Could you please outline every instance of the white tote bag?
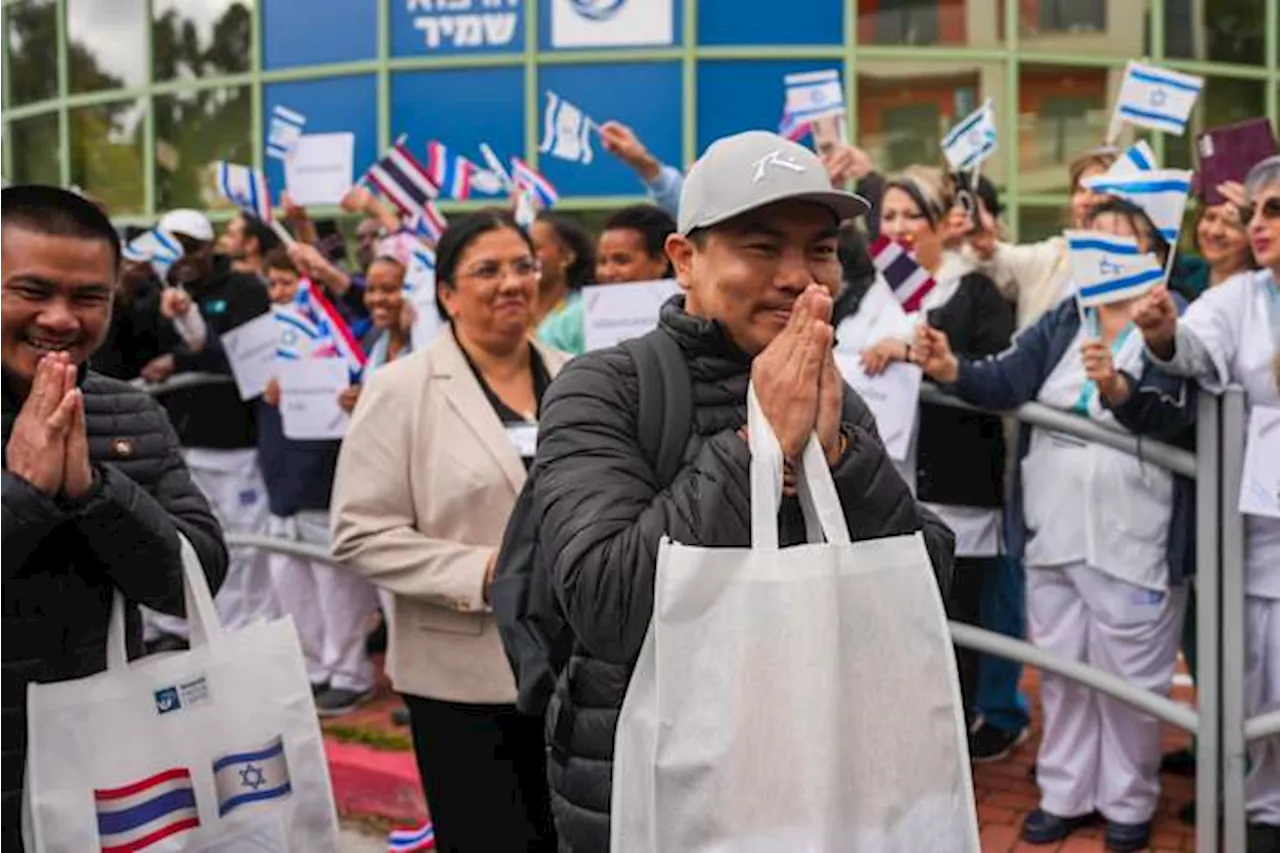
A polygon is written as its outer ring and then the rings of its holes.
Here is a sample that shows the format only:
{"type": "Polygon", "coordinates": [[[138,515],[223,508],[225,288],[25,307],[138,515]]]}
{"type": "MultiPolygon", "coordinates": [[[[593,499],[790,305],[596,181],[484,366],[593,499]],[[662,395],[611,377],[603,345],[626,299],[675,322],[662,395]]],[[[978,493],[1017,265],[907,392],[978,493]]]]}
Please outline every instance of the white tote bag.
{"type": "Polygon", "coordinates": [[[191,650],[127,662],[123,597],[116,594],[107,641],[107,671],[74,681],[28,686],[28,747],[23,838],[30,853],[74,853],[125,850],[245,853],[292,851],[337,853],[338,827],[320,730],[296,634],[289,618],[225,633],[194,549],[183,537],[182,547],[191,650]]]}
{"type": "Polygon", "coordinates": [[[832,479],[816,437],[806,447],[798,484],[811,544],[779,550],[777,523],[782,483],[782,455],[752,390],[748,398],[751,443],[752,549],[704,549],[663,541],[657,560],[654,614],[617,723],[613,780],[611,848],[615,853],[753,853],[835,853],[977,853],[980,847],[958,679],[943,607],[921,534],[852,543],[832,479]]]}

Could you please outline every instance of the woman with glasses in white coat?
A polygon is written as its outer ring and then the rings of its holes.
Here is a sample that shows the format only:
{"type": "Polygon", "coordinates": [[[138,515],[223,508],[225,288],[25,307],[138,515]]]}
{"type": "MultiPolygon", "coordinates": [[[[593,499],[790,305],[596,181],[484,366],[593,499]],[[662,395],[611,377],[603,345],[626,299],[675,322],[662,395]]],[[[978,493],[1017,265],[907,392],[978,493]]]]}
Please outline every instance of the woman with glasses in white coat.
{"type": "MultiPolygon", "coordinates": [[[[1151,358],[1171,373],[1195,378],[1211,391],[1233,383],[1243,386],[1248,408],[1280,406],[1280,158],[1279,154],[1257,164],[1245,179],[1246,204],[1241,213],[1259,269],[1239,274],[1203,294],[1180,318],[1166,289],[1155,288],[1139,302],[1135,315],[1151,358]]],[[[1280,519],[1246,515],[1246,590],[1248,665],[1246,674],[1247,712],[1250,716],[1280,709],[1280,519]]],[[[1280,737],[1251,744],[1246,807],[1250,823],[1248,851],[1280,851],[1280,737]]],[[[1267,452],[1280,453],[1274,439],[1267,452]]]]}

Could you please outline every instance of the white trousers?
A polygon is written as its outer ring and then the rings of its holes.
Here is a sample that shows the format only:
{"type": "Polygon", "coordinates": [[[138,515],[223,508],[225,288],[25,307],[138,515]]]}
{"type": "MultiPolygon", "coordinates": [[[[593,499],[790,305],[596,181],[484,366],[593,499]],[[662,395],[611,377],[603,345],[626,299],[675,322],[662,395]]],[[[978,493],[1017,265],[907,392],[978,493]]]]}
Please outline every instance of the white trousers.
{"type": "MultiPolygon", "coordinates": [[[[268,559],[277,597],[283,611],[293,617],[312,685],[328,684],[334,688],[362,692],[374,686],[374,672],[364,648],[370,618],[378,606],[375,588],[362,577],[322,562],[280,553],[271,553],[268,559]]],[[[329,515],[327,511],[303,511],[290,518],[271,517],[271,535],[327,548],[329,544],[329,515]]]]}
{"type": "MultiPolygon", "coordinates": [[[[1280,709],[1280,600],[1246,596],[1247,637],[1246,712],[1250,717],[1280,709]]],[[[1253,743],[1249,749],[1249,773],[1246,779],[1246,808],[1250,822],[1280,825],[1280,736],[1253,743]]]]}
{"type": "MultiPolygon", "coordinates": [[[[1150,821],[1158,803],[1161,724],[1157,719],[1058,675],[1042,672],[1043,735],[1037,762],[1037,780],[1041,793],[1041,809],[1056,815],[1072,818],[1098,810],[1109,820],[1126,824],[1150,821]]],[[[1114,675],[1135,686],[1167,696],[1171,690],[1186,588],[1156,593],[1119,580],[1080,562],[1058,567],[1027,567],[1028,634],[1035,645],[1071,660],[1083,662],[1114,675]]]]}

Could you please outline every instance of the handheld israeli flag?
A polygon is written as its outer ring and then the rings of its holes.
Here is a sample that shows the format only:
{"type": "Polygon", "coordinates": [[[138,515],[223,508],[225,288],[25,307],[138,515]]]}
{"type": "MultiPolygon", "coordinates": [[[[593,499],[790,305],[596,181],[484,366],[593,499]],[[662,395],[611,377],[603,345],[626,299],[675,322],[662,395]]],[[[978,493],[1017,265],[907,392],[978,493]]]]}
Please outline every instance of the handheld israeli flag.
{"type": "Polygon", "coordinates": [[[843,116],[846,112],[844,96],[838,71],[834,69],[820,71],[788,74],[783,77],[786,91],[784,113],[784,124],[807,125],[818,119],[833,116],[843,116]]]}
{"type": "Polygon", "coordinates": [[[1156,256],[1142,251],[1135,238],[1118,236],[1101,232],[1069,230],[1063,233],[1068,243],[1070,264],[1077,287],[1080,305],[1085,308],[1138,297],[1164,278],[1164,271],[1156,256]]]}
{"type": "Polygon", "coordinates": [[[1138,172],[1152,171],[1158,168],[1154,152],[1145,140],[1140,140],[1121,153],[1106,174],[1110,176],[1119,176],[1128,175],[1138,172]]]}
{"type": "Polygon", "coordinates": [[[212,766],[217,795],[219,816],[224,816],[243,806],[288,797],[292,790],[282,737],[278,736],[263,745],[237,753],[229,753],[216,759],[212,766]]]}
{"type": "Polygon", "coordinates": [[[409,293],[434,292],[436,280],[436,255],[432,250],[424,246],[418,246],[413,249],[406,267],[404,282],[404,290],[409,293]]]}
{"type": "Polygon", "coordinates": [[[301,114],[282,106],[277,105],[273,110],[269,127],[266,152],[267,156],[282,160],[289,160],[301,137],[306,123],[306,118],[301,114]]]}
{"type": "Polygon", "coordinates": [[[182,246],[172,235],[157,228],[146,232],[136,237],[123,247],[122,257],[127,260],[142,263],[149,263],[158,276],[163,280],[166,276],[169,269],[184,253],[182,246]]]}
{"type": "Polygon", "coordinates": [[[256,216],[264,222],[271,222],[272,212],[267,181],[264,173],[251,167],[217,160],[217,187],[220,195],[230,201],[242,210],[256,216]]]}
{"type": "Polygon", "coordinates": [[[1187,199],[1192,183],[1192,172],[1187,170],[1160,169],[1117,175],[1109,173],[1084,180],[1083,185],[1097,193],[1116,196],[1130,201],[1143,209],[1166,242],[1175,243],[1180,232],[1187,199]]]}
{"type": "Polygon", "coordinates": [[[546,90],[547,103],[544,118],[544,134],[539,149],[540,153],[586,165],[593,161],[593,153],[590,142],[590,135],[595,123],[576,106],[561,98],[552,91],[546,90]]]}
{"type": "Polygon", "coordinates": [[[1127,64],[1108,134],[1108,141],[1114,143],[1122,123],[1164,132],[1180,136],[1184,134],[1189,116],[1204,83],[1203,78],[1131,61],[1127,64]]]}
{"type": "Polygon", "coordinates": [[[942,151],[952,171],[968,171],[977,167],[995,151],[997,146],[997,132],[994,114],[993,100],[988,98],[981,107],[962,120],[941,141],[942,151]]]}

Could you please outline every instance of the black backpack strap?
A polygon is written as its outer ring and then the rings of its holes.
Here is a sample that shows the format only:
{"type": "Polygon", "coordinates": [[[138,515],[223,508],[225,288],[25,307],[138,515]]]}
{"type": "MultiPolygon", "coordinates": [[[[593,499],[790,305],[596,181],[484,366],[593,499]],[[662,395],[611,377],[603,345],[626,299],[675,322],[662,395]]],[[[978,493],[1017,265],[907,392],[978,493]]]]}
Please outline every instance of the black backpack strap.
{"type": "Polygon", "coordinates": [[[637,420],[637,434],[642,451],[653,469],[660,485],[664,487],[672,481],[678,471],[692,426],[693,413],[692,386],[684,356],[674,338],[660,327],[643,336],[622,342],[636,367],[639,388],[637,420]]]}

